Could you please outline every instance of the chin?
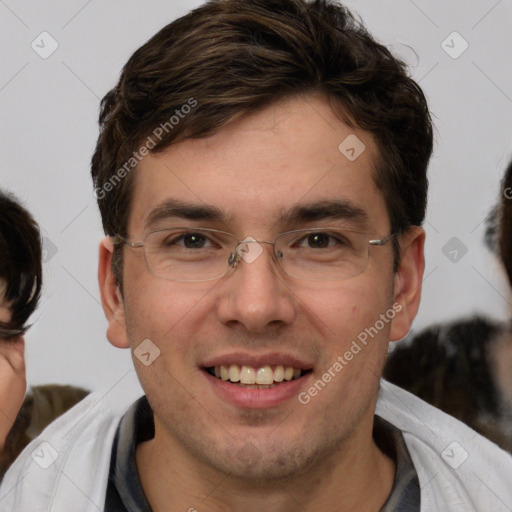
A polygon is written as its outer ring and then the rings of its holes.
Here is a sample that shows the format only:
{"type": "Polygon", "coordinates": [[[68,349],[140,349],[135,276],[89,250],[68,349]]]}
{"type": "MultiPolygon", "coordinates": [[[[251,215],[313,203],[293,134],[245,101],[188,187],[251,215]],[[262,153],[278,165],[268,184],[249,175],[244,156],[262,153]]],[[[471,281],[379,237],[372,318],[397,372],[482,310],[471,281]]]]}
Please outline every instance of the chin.
{"type": "Polygon", "coordinates": [[[306,472],[319,461],[324,453],[317,447],[308,446],[302,441],[290,442],[287,447],[282,441],[275,443],[269,443],[264,440],[261,442],[241,441],[236,444],[232,441],[230,446],[223,449],[217,448],[214,453],[205,451],[202,455],[205,462],[215,470],[226,474],[233,478],[238,478],[242,480],[253,480],[255,484],[259,481],[274,479],[286,479],[306,472]]]}

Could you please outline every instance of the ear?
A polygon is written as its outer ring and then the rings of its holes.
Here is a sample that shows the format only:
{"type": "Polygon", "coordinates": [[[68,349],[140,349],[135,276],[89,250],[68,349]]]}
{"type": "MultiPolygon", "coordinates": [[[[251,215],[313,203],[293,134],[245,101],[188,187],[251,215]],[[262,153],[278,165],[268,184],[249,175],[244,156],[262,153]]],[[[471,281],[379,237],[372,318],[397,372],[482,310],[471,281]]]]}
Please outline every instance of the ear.
{"type": "Polygon", "coordinates": [[[390,341],[397,341],[405,337],[408,333],[419,308],[423,276],[425,264],[424,253],[425,231],[420,227],[414,226],[407,232],[400,236],[401,259],[399,268],[395,276],[394,297],[394,308],[397,313],[393,319],[391,328],[390,337],[390,341]]]}
{"type": "Polygon", "coordinates": [[[111,265],[114,248],[112,239],[107,237],[100,242],[99,253],[98,278],[102,304],[104,312],[108,322],[107,333],[107,338],[112,345],[119,348],[129,348],[129,342],[126,329],[124,310],[124,301],[119,286],[115,281],[111,265]]]}

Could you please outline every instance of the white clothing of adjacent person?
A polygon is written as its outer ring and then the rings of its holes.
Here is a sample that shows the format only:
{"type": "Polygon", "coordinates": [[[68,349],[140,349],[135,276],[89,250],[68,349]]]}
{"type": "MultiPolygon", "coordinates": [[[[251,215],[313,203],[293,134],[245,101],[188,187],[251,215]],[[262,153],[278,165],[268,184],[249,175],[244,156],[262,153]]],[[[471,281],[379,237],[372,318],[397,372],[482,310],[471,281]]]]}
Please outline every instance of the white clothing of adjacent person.
{"type": "MultiPolygon", "coordinates": [[[[462,423],[397,386],[382,380],[376,412],[380,416],[401,430],[418,475],[421,491],[421,512],[512,512],[512,456],[462,423]]],[[[102,394],[93,393],[45,429],[42,434],[28,445],[6,474],[0,488],[0,512],[97,512],[103,510],[109,474],[112,446],[122,413],[114,413],[102,394]]]]}

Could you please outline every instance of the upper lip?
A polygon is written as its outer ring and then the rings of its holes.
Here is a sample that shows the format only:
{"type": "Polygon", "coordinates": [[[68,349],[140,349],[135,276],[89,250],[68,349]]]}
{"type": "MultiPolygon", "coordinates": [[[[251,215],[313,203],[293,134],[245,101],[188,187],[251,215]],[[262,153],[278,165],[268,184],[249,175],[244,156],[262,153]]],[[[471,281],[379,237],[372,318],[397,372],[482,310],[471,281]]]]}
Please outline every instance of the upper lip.
{"type": "Polygon", "coordinates": [[[232,352],[215,356],[206,360],[201,366],[206,368],[224,365],[227,366],[234,364],[259,368],[267,365],[272,366],[282,365],[305,370],[313,368],[313,364],[295,355],[278,352],[273,352],[253,354],[242,352],[232,352]]]}

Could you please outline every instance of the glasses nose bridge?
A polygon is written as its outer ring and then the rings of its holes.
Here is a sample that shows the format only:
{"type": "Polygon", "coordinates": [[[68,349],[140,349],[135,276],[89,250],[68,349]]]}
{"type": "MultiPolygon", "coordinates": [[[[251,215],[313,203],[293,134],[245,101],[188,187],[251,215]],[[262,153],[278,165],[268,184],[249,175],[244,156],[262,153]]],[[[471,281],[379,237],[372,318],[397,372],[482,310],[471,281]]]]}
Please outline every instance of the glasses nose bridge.
{"type": "Polygon", "coordinates": [[[276,253],[276,242],[267,240],[256,239],[250,236],[241,241],[237,240],[237,244],[231,252],[228,261],[229,268],[236,268],[241,259],[245,260],[247,263],[251,263],[257,259],[263,252],[263,247],[259,244],[267,244],[273,246],[273,257],[276,253]]]}

